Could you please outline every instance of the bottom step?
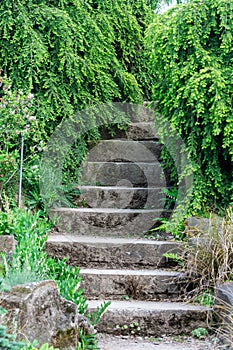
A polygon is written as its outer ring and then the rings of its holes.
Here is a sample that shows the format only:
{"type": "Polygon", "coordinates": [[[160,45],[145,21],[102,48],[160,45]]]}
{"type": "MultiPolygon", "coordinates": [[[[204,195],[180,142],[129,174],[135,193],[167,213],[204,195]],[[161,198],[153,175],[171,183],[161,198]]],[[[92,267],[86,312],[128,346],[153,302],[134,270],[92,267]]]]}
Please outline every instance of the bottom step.
{"type": "MultiPolygon", "coordinates": [[[[208,322],[211,318],[211,309],[206,307],[184,303],[166,302],[154,302],[132,301],[112,301],[110,306],[102,317],[99,323],[96,327],[99,332],[111,334],[137,335],[144,336],[151,336],[158,337],[162,335],[174,335],[189,334],[196,328],[202,327],[207,328],[208,326],[208,322]]],[[[89,307],[89,311],[94,311],[104,302],[99,300],[92,300],[88,302],[89,307]]]]}

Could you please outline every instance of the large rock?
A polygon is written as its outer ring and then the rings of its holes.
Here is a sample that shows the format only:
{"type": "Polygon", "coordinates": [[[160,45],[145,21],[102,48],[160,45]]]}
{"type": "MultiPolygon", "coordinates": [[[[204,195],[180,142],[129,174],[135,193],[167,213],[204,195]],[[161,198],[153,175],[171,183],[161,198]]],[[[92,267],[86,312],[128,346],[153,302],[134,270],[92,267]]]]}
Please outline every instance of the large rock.
{"type": "Polygon", "coordinates": [[[217,288],[215,295],[215,301],[214,310],[216,321],[219,327],[219,329],[220,337],[223,342],[228,344],[232,346],[233,344],[233,336],[232,332],[233,326],[232,314],[233,308],[233,282],[225,282],[217,288]]]}
{"type": "Polygon", "coordinates": [[[56,283],[53,281],[41,281],[15,286],[8,292],[1,293],[0,298],[1,306],[8,311],[3,317],[3,322],[8,328],[9,332],[17,334],[17,339],[26,339],[30,341],[37,340],[41,344],[48,343],[61,349],[76,349],[78,344],[80,329],[83,329],[86,334],[94,333],[94,329],[89,324],[86,318],[78,313],[77,306],[72,302],[65,299],[60,296],[56,283]]]}
{"type": "Polygon", "coordinates": [[[4,235],[0,236],[0,251],[1,253],[5,253],[12,254],[15,249],[17,243],[13,236],[9,235],[4,235]]]}

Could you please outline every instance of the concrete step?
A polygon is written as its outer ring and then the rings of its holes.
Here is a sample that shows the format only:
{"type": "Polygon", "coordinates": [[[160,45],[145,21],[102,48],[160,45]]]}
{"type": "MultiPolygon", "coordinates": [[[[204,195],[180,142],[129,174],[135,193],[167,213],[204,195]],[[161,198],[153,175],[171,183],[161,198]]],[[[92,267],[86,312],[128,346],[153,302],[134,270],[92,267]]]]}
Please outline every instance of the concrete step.
{"type": "Polygon", "coordinates": [[[161,187],[152,188],[136,187],[102,186],[79,186],[78,189],[82,192],[77,202],[78,206],[98,207],[107,208],[116,208],[147,209],[154,209],[163,208],[165,203],[166,195],[162,192],[163,188],[161,187]]]}
{"type": "Polygon", "coordinates": [[[50,215],[51,219],[55,215],[59,220],[56,225],[60,233],[66,233],[76,235],[88,235],[93,236],[97,235],[117,237],[122,237],[126,238],[132,236],[143,237],[145,233],[149,231],[156,223],[156,219],[170,214],[170,212],[158,209],[145,210],[139,209],[126,209],[104,208],[55,208],[50,211],[50,215]]]}
{"type": "Polygon", "coordinates": [[[126,162],[154,162],[160,160],[162,146],[157,141],[153,141],[149,140],[139,141],[124,139],[112,139],[110,140],[101,140],[90,149],[87,156],[87,161],[97,162],[112,161],[120,160],[126,162]]]}
{"type": "Polygon", "coordinates": [[[98,162],[88,161],[83,164],[82,171],[82,175],[79,182],[83,185],[117,186],[132,187],[166,187],[166,180],[163,171],[159,162],[151,163],[139,162],[141,163],[123,162],[98,162]]]}
{"type": "MultiPolygon", "coordinates": [[[[173,335],[190,334],[193,329],[201,327],[208,328],[208,317],[211,318],[211,309],[206,307],[178,302],[180,303],[170,302],[130,301],[113,301],[102,317],[99,324],[96,327],[99,332],[111,334],[132,334],[132,332],[137,335],[158,337],[162,335],[173,335]]],[[[88,302],[90,311],[94,311],[104,302],[99,300],[92,300],[88,302]]]]}
{"type": "Polygon", "coordinates": [[[93,299],[110,299],[112,300],[117,299],[122,300],[125,296],[136,300],[148,300],[153,301],[164,300],[171,300],[178,301],[185,292],[185,288],[187,284],[187,280],[181,272],[162,270],[133,270],[101,269],[81,269],[80,272],[82,279],[81,287],[84,291],[84,296],[93,299]]]}
{"type": "Polygon", "coordinates": [[[127,269],[145,269],[167,268],[175,265],[173,260],[164,257],[164,253],[169,253],[180,254],[184,244],[172,241],[154,241],[146,239],[141,239],[133,238],[129,239],[125,238],[98,237],[82,236],[73,236],[66,234],[62,235],[50,235],[46,244],[46,250],[49,255],[55,257],[62,259],[65,255],[67,259],[68,264],[75,266],[90,268],[127,269]]]}

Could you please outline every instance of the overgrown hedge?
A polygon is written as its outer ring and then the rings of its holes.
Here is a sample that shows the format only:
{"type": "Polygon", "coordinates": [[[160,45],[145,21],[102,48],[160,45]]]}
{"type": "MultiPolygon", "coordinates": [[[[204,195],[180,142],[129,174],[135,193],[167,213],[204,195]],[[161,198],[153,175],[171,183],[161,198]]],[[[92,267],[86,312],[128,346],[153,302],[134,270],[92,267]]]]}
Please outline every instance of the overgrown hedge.
{"type": "Polygon", "coordinates": [[[199,210],[206,206],[213,208],[227,207],[233,200],[233,98],[233,53],[233,2],[225,0],[192,0],[183,5],[179,5],[161,16],[155,16],[154,22],[150,26],[147,33],[147,43],[151,53],[150,61],[151,71],[155,76],[153,84],[153,100],[159,101],[158,106],[158,112],[175,127],[187,145],[193,163],[193,167],[195,187],[193,195],[193,208],[199,210]]]}
{"type": "MultiPolygon", "coordinates": [[[[151,78],[147,69],[148,54],[144,48],[144,32],[153,14],[152,10],[158,1],[138,0],[105,0],[2,0],[0,4],[0,69],[2,69],[2,77],[6,75],[11,81],[11,91],[21,91],[23,95],[34,94],[33,105],[29,113],[36,115],[38,136],[36,142],[34,137],[28,137],[25,143],[25,156],[26,160],[24,172],[24,185],[33,195],[35,202],[40,200],[37,183],[38,171],[37,167],[39,158],[35,153],[39,154],[52,132],[61,121],[72,116],[78,110],[83,110],[86,106],[97,103],[104,103],[114,101],[140,103],[145,99],[149,99],[151,78]]],[[[77,166],[78,161],[84,156],[86,149],[84,143],[77,149],[73,148],[66,164],[66,168],[70,168],[68,178],[77,166]]],[[[10,155],[14,151],[18,154],[20,147],[20,132],[12,147],[7,149],[10,155]]],[[[99,133],[95,130],[90,132],[89,138],[97,138],[99,133]]],[[[13,157],[17,160],[12,171],[17,169],[19,157],[13,157]]],[[[0,91],[0,97],[6,99],[5,91],[0,91]]],[[[0,109],[1,119],[4,119],[2,107],[0,109]]],[[[25,114],[21,113],[21,120],[25,118],[25,114]]],[[[17,130],[17,124],[12,130],[17,130]]],[[[3,183],[9,180],[4,178],[3,183]]],[[[105,116],[101,115],[104,122],[105,116]]],[[[4,159],[9,156],[4,154],[4,159]]]]}
{"type": "Polygon", "coordinates": [[[47,132],[65,117],[71,116],[75,111],[83,109],[88,103],[114,101],[128,101],[136,103],[141,101],[143,96],[143,87],[147,79],[143,40],[144,30],[149,21],[152,11],[146,0],[138,0],[134,1],[120,0],[97,1],[89,0],[65,0],[61,1],[43,0],[2,0],[0,7],[0,45],[1,49],[0,66],[12,81],[12,85],[16,89],[32,91],[35,95],[37,112],[37,116],[47,132]]]}

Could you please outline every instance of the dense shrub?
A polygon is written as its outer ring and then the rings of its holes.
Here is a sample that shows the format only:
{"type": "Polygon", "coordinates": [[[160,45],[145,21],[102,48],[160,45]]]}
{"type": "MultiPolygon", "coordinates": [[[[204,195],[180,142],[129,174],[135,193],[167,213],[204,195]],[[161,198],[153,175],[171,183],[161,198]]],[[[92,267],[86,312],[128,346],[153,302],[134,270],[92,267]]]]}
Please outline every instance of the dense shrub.
{"type": "MultiPolygon", "coordinates": [[[[28,1],[22,0],[3,0],[0,4],[0,45],[1,49],[0,66],[3,72],[11,81],[11,87],[9,91],[14,97],[14,108],[20,116],[20,120],[28,125],[28,113],[22,107],[18,112],[18,107],[23,100],[21,95],[25,97],[35,95],[31,106],[23,105],[30,110],[30,115],[36,116],[37,124],[37,129],[27,137],[25,148],[25,157],[27,161],[24,165],[24,187],[30,196],[30,206],[42,205],[38,185],[38,176],[39,154],[51,134],[59,123],[66,118],[72,117],[75,112],[83,109],[90,104],[112,102],[117,101],[139,103],[150,96],[150,78],[147,67],[148,54],[144,47],[144,31],[150,21],[156,1],[138,0],[134,1],[122,0],[95,1],[71,0],[32,0],[28,1]]],[[[12,173],[17,172],[19,165],[20,131],[14,116],[10,123],[13,127],[14,142],[6,154],[4,146],[0,156],[0,162],[4,167],[4,172],[9,174],[9,166],[12,173]]],[[[78,165],[85,155],[86,149],[85,140],[73,146],[64,166],[64,182],[73,177],[76,181],[78,176],[76,170],[78,165]]],[[[92,129],[86,137],[90,139],[95,139],[99,137],[98,131],[95,127],[95,116],[90,114],[89,118],[93,118],[92,129]]],[[[0,120],[3,126],[13,114],[6,115],[4,105],[0,105],[0,120]]],[[[2,83],[0,93],[5,100],[7,91],[2,83]]],[[[0,177],[0,188],[7,183],[4,176],[2,183],[0,177]]],[[[11,183],[15,185],[17,177],[13,176],[11,183]]],[[[77,116],[77,121],[82,126],[83,120],[77,116]]],[[[108,119],[102,114],[103,125],[108,119]]]]}
{"type": "Polygon", "coordinates": [[[151,51],[150,65],[151,71],[155,76],[153,84],[153,100],[158,101],[158,112],[175,127],[185,142],[193,163],[194,182],[195,186],[193,196],[193,208],[199,210],[205,205],[214,208],[226,207],[233,199],[232,191],[233,187],[233,140],[232,95],[233,91],[232,76],[233,61],[232,56],[233,46],[232,41],[233,29],[232,25],[233,15],[233,3],[226,0],[194,0],[178,6],[162,15],[155,15],[154,23],[150,25],[147,34],[147,44],[151,51]]]}

